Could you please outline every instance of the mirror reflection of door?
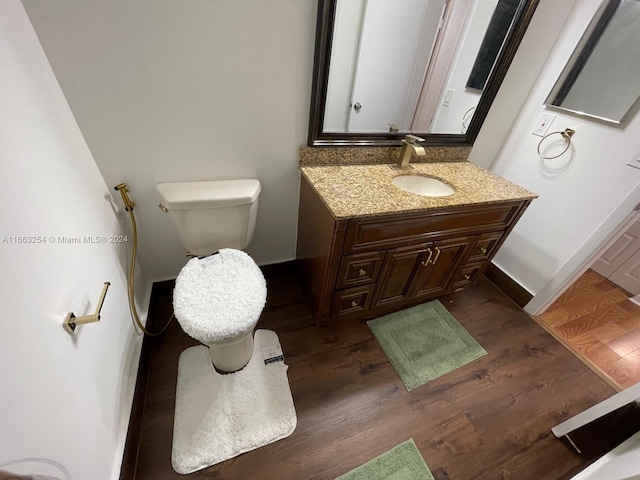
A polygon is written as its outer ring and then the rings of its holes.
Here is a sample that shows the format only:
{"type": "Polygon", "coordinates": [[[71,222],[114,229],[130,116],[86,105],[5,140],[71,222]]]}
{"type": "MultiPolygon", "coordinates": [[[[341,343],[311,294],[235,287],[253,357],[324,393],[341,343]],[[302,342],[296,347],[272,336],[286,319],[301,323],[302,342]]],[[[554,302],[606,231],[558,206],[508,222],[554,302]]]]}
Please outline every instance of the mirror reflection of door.
{"type": "MultiPolygon", "coordinates": [[[[429,133],[465,133],[483,90],[467,87],[467,81],[478,58],[481,46],[485,43],[485,37],[492,33],[500,33],[489,29],[490,24],[494,22],[494,17],[500,0],[480,0],[476,1],[452,0],[451,12],[447,19],[443,33],[443,47],[449,42],[453,45],[450,52],[444,47],[444,53],[438,50],[434,59],[435,69],[441,64],[446,65],[445,78],[440,81],[439,88],[426,84],[422,95],[427,98],[436,94],[435,105],[431,111],[423,104],[418,105],[414,122],[414,131],[426,131],[422,129],[427,127],[429,133]]],[[[489,72],[493,67],[496,56],[487,59],[489,72]]],[[[501,32],[502,39],[507,32],[501,32]]],[[[432,72],[427,72],[428,80],[432,72]]]]}
{"type": "Polygon", "coordinates": [[[465,86],[473,65],[495,11],[498,0],[339,0],[336,9],[323,132],[379,133],[390,131],[390,125],[402,132],[464,133],[483,91],[465,86]]]}
{"type": "Polygon", "coordinates": [[[327,95],[324,131],[339,132],[386,132],[393,125],[404,131],[410,130],[426,72],[437,35],[442,25],[445,0],[351,0],[338,2],[336,13],[331,64],[327,95]]]}
{"type": "MultiPolygon", "coordinates": [[[[425,79],[411,127],[413,132],[434,132],[437,128],[433,119],[440,110],[439,105],[449,109],[451,102],[451,98],[455,92],[452,84],[445,90],[445,82],[453,82],[453,75],[449,75],[455,53],[462,41],[463,30],[467,26],[467,32],[474,27],[466,24],[472,10],[472,1],[446,0],[442,29],[438,33],[425,79]],[[446,96],[448,91],[454,92],[446,96]]],[[[470,114],[468,118],[464,118],[459,132],[454,128],[452,133],[466,133],[466,128],[470,120],[470,114]]],[[[471,115],[475,107],[476,101],[472,100],[472,105],[467,110],[471,115]]]]}
{"type": "Polygon", "coordinates": [[[353,107],[348,120],[348,132],[382,132],[390,130],[388,124],[396,125],[402,131],[409,130],[422,85],[423,76],[427,66],[439,27],[445,0],[398,0],[391,2],[384,0],[368,0],[365,7],[360,46],[354,81],[352,100],[353,107]]]}

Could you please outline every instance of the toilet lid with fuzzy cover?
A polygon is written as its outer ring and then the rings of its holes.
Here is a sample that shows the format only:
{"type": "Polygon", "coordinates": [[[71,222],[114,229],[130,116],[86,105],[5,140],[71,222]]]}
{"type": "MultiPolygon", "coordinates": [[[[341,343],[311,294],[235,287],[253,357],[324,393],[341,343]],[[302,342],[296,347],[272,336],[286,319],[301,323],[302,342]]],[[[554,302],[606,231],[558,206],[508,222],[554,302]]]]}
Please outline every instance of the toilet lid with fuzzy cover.
{"type": "Polygon", "coordinates": [[[251,257],[243,251],[232,249],[220,249],[219,253],[201,259],[193,258],[187,262],[178,275],[173,295],[174,314],[185,333],[205,344],[214,343],[248,333],[254,329],[266,302],[266,282],[260,269],[251,257]]]}

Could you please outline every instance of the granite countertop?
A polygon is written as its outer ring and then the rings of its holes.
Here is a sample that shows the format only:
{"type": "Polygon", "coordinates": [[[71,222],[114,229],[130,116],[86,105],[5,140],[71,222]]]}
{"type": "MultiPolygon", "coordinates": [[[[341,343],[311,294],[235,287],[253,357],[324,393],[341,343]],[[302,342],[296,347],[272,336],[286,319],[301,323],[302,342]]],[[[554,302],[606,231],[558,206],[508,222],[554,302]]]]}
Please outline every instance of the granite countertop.
{"type": "Polygon", "coordinates": [[[302,173],[320,196],[336,219],[342,219],[365,216],[423,211],[445,207],[497,203],[537,198],[537,195],[502,178],[472,163],[465,162],[415,163],[412,170],[395,170],[386,165],[300,166],[302,173]],[[455,187],[457,192],[449,196],[441,197],[428,197],[406,192],[395,187],[390,180],[397,175],[425,175],[437,178],[455,187]]]}

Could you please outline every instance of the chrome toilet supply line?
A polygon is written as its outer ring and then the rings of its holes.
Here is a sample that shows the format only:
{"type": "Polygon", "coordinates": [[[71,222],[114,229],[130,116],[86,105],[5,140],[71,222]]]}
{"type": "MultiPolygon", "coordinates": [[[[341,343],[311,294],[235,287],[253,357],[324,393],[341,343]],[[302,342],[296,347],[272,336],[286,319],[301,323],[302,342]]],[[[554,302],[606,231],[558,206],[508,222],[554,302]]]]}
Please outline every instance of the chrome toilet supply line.
{"type": "Polygon", "coordinates": [[[84,315],[77,317],[73,312],[69,312],[66,317],[63,326],[67,332],[72,333],[76,330],[76,326],[100,321],[101,317],[100,314],[109,285],[110,287],[110,282],[104,282],[104,286],[95,311],[94,314],[84,315]]]}
{"type": "Polygon", "coordinates": [[[567,128],[562,131],[558,131],[550,133],[542,137],[537,147],[537,152],[540,158],[548,160],[557,158],[563,155],[570,148],[571,144],[571,137],[575,134],[575,130],[567,128]],[[544,140],[551,136],[556,134],[559,134],[565,139],[566,145],[565,149],[560,153],[554,156],[546,156],[541,153],[541,146],[544,140]]]}

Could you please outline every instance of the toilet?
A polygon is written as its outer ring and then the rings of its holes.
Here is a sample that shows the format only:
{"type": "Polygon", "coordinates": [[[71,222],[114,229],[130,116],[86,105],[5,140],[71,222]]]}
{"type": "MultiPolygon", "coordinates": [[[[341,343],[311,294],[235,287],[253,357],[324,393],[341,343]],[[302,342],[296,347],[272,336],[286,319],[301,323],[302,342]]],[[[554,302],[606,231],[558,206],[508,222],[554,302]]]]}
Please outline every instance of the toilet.
{"type": "Polygon", "coordinates": [[[156,193],[162,210],[169,215],[182,243],[188,254],[193,256],[181,270],[177,278],[173,296],[174,313],[184,332],[209,347],[209,355],[215,368],[222,372],[236,372],[248,364],[253,352],[253,333],[266,301],[266,283],[262,272],[250,256],[243,251],[253,239],[261,184],[253,178],[232,180],[164,183],[156,185],[156,193]]]}

